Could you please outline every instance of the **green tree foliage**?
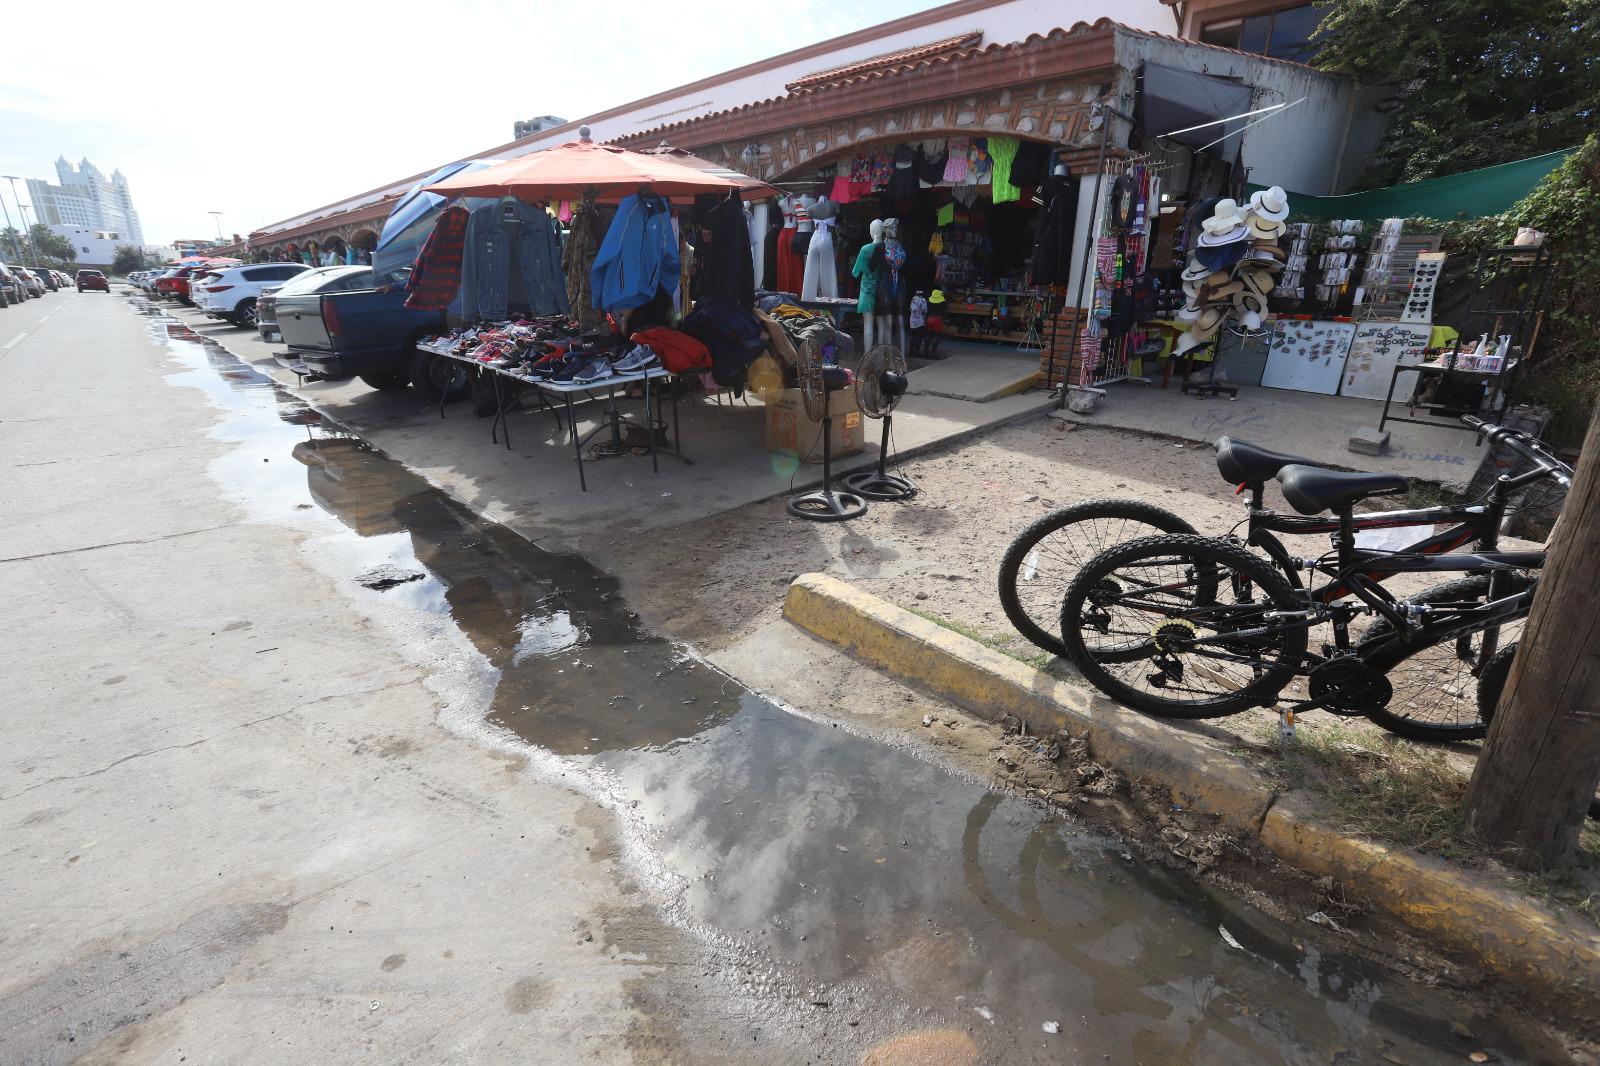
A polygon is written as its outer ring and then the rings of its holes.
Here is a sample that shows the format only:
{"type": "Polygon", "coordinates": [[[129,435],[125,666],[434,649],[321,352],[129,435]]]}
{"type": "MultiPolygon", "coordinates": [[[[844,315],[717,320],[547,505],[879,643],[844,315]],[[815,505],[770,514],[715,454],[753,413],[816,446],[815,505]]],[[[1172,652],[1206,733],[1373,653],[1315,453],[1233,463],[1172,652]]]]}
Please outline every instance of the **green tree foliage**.
{"type": "Polygon", "coordinates": [[[145,258],[141,249],[137,247],[128,245],[119,245],[116,249],[111,268],[112,273],[123,275],[145,268],[145,258]]]}
{"type": "Polygon", "coordinates": [[[1520,398],[1549,408],[1555,418],[1549,434],[1559,444],[1578,446],[1600,395],[1600,273],[1593,265],[1600,254],[1600,134],[1593,134],[1524,198],[1501,215],[1460,222],[1417,219],[1408,228],[1442,231],[1445,251],[1475,256],[1482,248],[1513,243],[1520,226],[1542,231],[1554,264],[1537,343],[1519,386],[1520,398]]]}
{"type": "Polygon", "coordinates": [[[1391,113],[1387,132],[1371,159],[1360,187],[1371,188],[1455,173],[1569,147],[1585,139],[1600,118],[1600,0],[1323,0],[1327,10],[1318,34],[1317,66],[1351,74],[1365,84],[1385,87],[1391,93],[1380,106],[1391,113]]]}
{"type": "Polygon", "coordinates": [[[75,262],[77,253],[70,240],[56,234],[45,225],[35,223],[29,230],[24,243],[30,246],[39,259],[52,261],[50,265],[75,262]]]}

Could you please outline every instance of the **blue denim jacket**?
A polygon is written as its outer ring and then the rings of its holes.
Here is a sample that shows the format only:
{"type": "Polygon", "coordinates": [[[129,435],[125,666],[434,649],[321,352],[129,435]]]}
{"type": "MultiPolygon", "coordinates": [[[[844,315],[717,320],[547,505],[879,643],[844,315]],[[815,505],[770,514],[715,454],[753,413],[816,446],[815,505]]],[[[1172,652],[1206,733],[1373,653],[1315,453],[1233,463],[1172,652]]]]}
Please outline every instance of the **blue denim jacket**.
{"type": "Polygon", "coordinates": [[[513,200],[487,202],[473,210],[467,230],[463,260],[461,314],[466,321],[505,319],[511,297],[516,295],[535,314],[567,313],[569,306],[560,265],[559,239],[554,222],[544,209],[513,200]],[[520,267],[520,292],[511,293],[512,260],[520,267]]]}

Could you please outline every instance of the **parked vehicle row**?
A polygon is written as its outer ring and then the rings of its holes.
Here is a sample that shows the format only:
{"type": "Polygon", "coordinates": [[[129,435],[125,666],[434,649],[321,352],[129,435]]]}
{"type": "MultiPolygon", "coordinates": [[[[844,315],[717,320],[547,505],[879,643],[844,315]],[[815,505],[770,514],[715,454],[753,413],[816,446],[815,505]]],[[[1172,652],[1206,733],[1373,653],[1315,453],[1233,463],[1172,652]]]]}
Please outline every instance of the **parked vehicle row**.
{"type": "Polygon", "coordinates": [[[71,286],[73,282],[63,272],[41,267],[28,267],[10,264],[0,264],[0,307],[6,307],[71,286]]]}
{"type": "Polygon", "coordinates": [[[295,263],[268,263],[213,269],[190,278],[191,303],[210,318],[224,320],[236,326],[253,329],[257,326],[258,302],[264,287],[280,285],[312,269],[307,265],[295,263]]]}

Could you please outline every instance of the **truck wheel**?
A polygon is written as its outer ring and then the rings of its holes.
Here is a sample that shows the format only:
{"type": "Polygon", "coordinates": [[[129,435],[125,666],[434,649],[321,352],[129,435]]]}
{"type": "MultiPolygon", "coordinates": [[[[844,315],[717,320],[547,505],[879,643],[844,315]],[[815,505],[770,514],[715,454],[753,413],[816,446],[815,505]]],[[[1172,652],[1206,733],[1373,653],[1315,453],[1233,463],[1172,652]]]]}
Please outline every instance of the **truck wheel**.
{"type": "Polygon", "coordinates": [[[431,403],[436,403],[447,394],[450,399],[458,399],[465,395],[467,390],[466,370],[452,360],[441,358],[433,353],[413,347],[409,365],[409,381],[420,396],[431,403]]]}
{"type": "Polygon", "coordinates": [[[373,389],[384,391],[389,391],[406,388],[410,383],[410,379],[404,371],[397,370],[385,372],[359,375],[359,379],[373,389]]]}

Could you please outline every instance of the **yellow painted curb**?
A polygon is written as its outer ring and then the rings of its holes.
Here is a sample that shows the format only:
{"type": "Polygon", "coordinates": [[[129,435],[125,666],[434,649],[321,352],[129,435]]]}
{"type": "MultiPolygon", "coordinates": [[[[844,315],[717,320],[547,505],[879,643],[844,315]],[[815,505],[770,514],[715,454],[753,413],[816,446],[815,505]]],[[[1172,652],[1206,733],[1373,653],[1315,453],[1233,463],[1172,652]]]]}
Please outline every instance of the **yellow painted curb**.
{"type": "Polygon", "coordinates": [[[1519,986],[1554,995],[1592,1022],[1600,1015],[1600,933],[1577,926],[1487,875],[1456,869],[1436,860],[1348,835],[1317,819],[1304,797],[1277,795],[1268,780],[1243,761],[1213,749],[1170,724],[1146,718],[1035,669],[829,575],[805,573],[790,585],[783,608],[787,620],[887,673],[935,693],[979,717],[995,721],[1013,714],[1041,735],[1070,727],[1076,736],[1086,732],[1092,757],[1136,779],[1169,792],[1177,804],[1216,816],[1231,827],[1258,837],[1280,859],[1311,874],[1333,876],[1373,905],[1519,986]]]}
{"type": "Polygon", "coordinates": [[[1340,832],[1315,817],[1314,799],[1299,792],[1281,795],[1263,822],[1261,840],[1277,857],[1312,874],[1332,876],[1357,889],[1371,903],[1451,949],[1472,957],[1480,966],[1519,985],[1560,997],[1563,1002],[1587,1004],[1590,1022],[1600,1016],[1600,931],[1572,923],[1487,874],[1457,869],[1440,860],[1340,832]]]}
{"type": "Polygon", "coordinates": [[[979,717],[996,721],[1012,714],[1037,734],[1052,734],[1070,726],[1075,736],[1086,733],[1094,758],[1134,778],[1165,789],[1180,806],[1218,816],[1232,828],[1256,834],[1274,796],[1269,783],[1245,763],[1168,726],[1127,712],[1078,686],[1064,683],[964,636],[827,575],[809,573],[796,578],[787,592],[783,615],[793,623],[878,668],[934,692],[979,717]]]}

